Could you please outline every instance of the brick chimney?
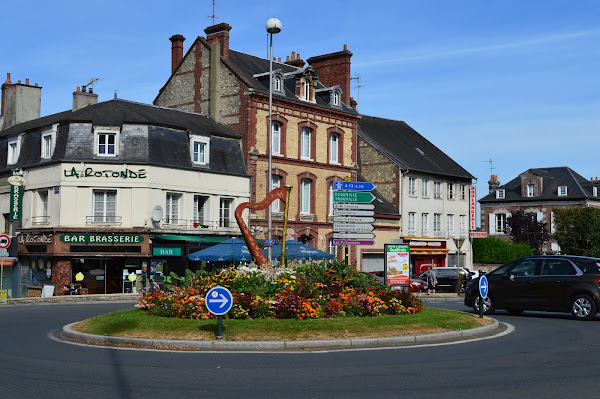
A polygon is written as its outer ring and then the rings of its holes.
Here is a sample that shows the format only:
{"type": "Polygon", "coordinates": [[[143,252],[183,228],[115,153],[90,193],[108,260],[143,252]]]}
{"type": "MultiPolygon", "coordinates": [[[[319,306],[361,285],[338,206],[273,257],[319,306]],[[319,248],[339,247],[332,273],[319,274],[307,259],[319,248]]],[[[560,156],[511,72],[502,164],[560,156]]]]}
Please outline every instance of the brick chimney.
{"type": "Polygon", "coordinates": [[[488,180],[489,189],[489,193],[491,193],[495,191],[500,186],[500,182],[498,180],[497,175],[491,175],[491,177],[489,181],[488,180]]]}
{"type": "Polygon", "coordinates": [[[1,87],[2,98],[0,102],[1,106],[0,111],[0,131],[15,125],[28,121],[40,118],[41,110],[41,88],[36,82],[33,86],[29,84],[29,79],[26,79],[26,83],[22,84],[20,80],[16,83],[12,83],[10,77],[10,73],[7,73],[7,78],[1,87]]]}
{"type": "Polygon", "coordinates": [[[307,62],[318,71],[321,77],[320,81],[329,87],[338,85],[342,88],[342,101],[348,105],[350,102],[350,84],[351,80],[350,71],[351,63],[350,59],[353,55],[347,48],[346,43],[343,50],[339,52],[322,55],[309,58],[307,62]]]}
{"type": "Polygon", "coordinates": [[[220,43],[220,50],[222,58],[228,59],[229,51],[229,32],[232,28],[229,24],[225,23],[222,23],[208,27],[204,30],[206,34],[206,39],[209,43],[218,42],[220,43]]]}
{"type": "Polygon", "coordinates": [[[303,67],[305,63],[305,61],[300,58],[300,53],[296,54],[295,52],[292,52],[291,57],[289,56],[286,57],[286,64],[299,68],[303,67]]]}
{"type": "MultiPolygon", "coordinates": [[[[90,92],[82,91],[79,86],[78,86],[75,92],[73,92],[73,111],[76,111],[89,105],[96,104],[98,101],[98,95],[93,93],[91,88],[90,92]]],[[[85,91],[85,86],[84,89],[85,91]]]]}
{"type": "Polygon", "coordinates": [[[183,58],[183,43],[185,40],[184,36],[180,35],[181,34],[176,34],[169,38],[172,43],[172,74],[174,73],[181,62],[183,58]]]}

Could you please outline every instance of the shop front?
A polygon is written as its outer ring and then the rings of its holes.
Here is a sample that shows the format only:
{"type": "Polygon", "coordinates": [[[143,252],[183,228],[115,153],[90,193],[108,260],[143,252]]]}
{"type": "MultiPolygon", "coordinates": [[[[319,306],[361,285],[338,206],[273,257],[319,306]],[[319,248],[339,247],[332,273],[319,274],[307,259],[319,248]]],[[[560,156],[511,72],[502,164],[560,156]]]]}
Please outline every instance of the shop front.
{"type": "Polygon", "coordinates": [[[447,264],[447,257],[449,250],[447,247],[447,240],[416,239],[414,238],[404,237],[402,242],[409,244],[410,248],[410,253],[411,271],[414,276],[425,272],[429,266],[436,267],[445,267],[447,264]]]}

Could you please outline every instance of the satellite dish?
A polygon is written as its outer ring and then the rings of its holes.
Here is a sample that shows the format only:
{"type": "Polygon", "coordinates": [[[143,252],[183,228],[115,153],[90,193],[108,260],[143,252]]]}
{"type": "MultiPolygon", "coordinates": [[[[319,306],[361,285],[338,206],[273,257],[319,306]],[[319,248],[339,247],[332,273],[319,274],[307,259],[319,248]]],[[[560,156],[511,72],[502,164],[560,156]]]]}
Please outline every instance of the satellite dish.
{"type": "Polygon", "coordinates": [[[154,207],[152,211],[152,221],[156,223],[160,222],[163,216],[163,210],[161,206],[159,205],[158,205],[154,207]]]}

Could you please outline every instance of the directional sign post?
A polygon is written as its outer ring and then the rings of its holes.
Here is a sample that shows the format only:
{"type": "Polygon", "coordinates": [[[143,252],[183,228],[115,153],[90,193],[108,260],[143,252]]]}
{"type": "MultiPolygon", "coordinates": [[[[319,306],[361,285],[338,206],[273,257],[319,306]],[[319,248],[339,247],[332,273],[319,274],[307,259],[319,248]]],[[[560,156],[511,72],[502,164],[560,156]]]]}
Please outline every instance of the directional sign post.
{"type": "Polygon", "coordinates": [[[480,277],[479,282],[479,310],[480,318],[483,318],[484,308],[484,301],[488,294],[489,290],[489,286],[488,281],[486,276],[485,275],[480,277]]]}
{"type": "Polygon", "coordinates": [[[364,192],[342,191],[334,191],[334,196],[333,198],[334,202],[338,202],[361,203],[370,203],[376,198],[373,194],[369,192],[364,192]]]}
{"type": "Polygon", "coordinates": [[[208,310],[212,313],[218,316],[218,330],[216,338],[218,339],[222,339],[222,315],[228,312],[231,308],[233,304],[233,297],[231,293],[227,288],[218,286],[209,290],[206,295],[205,299],[205,303],[208,310]]]}
{"type": "Polygon", "coordinates": [[[334,181],[333,184],[333,190],[342,190],[363,191],[372,191],[375,187],[373,183],[367,182],[342,181],[341,181],[334,181]]]}
{"type": "Polygon", "coordinates": [[[370,203],[376,198],[371,192],[375,187],[373,183],[367,182],[343,181],[337,181],[333,183],[333,219],[334,245],[346,245],[346,261],[348,256],[348,245],[374,245],[374,234],[370,233],[375,229],[372,224],[375,220],[374,215],[374,210],[375,206],[370,203]]]}

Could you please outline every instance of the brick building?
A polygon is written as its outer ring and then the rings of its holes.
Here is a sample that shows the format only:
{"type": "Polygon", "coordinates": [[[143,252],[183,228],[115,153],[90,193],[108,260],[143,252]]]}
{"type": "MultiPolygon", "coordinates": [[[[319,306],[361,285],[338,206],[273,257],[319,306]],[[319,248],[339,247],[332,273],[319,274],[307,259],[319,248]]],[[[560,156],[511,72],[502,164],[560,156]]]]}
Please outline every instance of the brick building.
{"type": "MultiPolygon", "coordinates": [[[[481,228],[494,237],[506,239],[510,238],[506,233],[506,219],[517,210],[536,215],[537,220],[546,222],[550,233],[555,232],[552,222],[554,209],[559,208],[588,207],[595,207],[600,208],[600,198],[598,194],[600,182],[597,178],[588,180],[567,167],[531,168],[502,186],[495,175],[492,175],[489,182],[489,194],[479,200],[481,211],[481,228]]],[[[555,253],[560,251],[558,244],[552,240],[541,249],[547,253],[555,253]]]]}

